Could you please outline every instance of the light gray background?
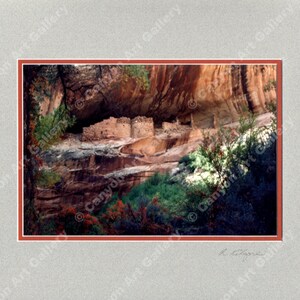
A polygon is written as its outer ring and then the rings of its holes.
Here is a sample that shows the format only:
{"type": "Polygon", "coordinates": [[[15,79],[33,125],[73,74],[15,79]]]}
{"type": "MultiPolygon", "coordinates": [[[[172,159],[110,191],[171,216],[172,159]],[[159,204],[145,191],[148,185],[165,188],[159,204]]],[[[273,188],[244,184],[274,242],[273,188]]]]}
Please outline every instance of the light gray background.
{"type": "Polygon", "coordinates": [[[1,133],[0,202],[0,233],[1,237],[0,256],[0,299],[300,299],[299,282],[299,195],[299,140],[296,135],[299,125],[300,100],[298,94],[300,80],[299,63],[299,1],[171,1],[45,1],[1,1],[0,10],[1,53],[0,57],[1,105],[1,133]],[[74,242],[54,244],[55,248],[46,250],[52,243],[30,242],[17,242],[17,181],[16,174],[17,146],[16,57],[35,58],[126,58],[138,42],[138,47],[131,57],[137,58],[283,58],[284,88],[283,103],[284,119],[293,122],[284,135],[284,223],[285,243],[221,242],[183,242],[166,244],[154,242],[132,243],[74,242]],[[233,249],[245,249],[269,253],[270,259],[261,267],[256,261],[256,257],[249,257],[245,263],[241,257],[224,257],[217,254],[224,248],[233,249]],[[143,34],[150,31],[158,19],[162,19],[177,3],[181,13],[173,18],[148,42],[143,39],[143,34]],[[45,18],[49,18],[65,5],[67,14],[58,18],[37,40],[36,34],[45,18]],[[285,11],[286,15],[265,37],[260,33],[285,11]],[[288,238],[286,234],[290,230],[294,238],[288,238]],[[156,259],[150,267],[150,257],[153,261],[156,252],[156,259]],[[286,10],[290,2],[292,13],[286,10]],[[46,253],[45,257],[40,257],[41,253],[46,253]],[[238,281],[240,276],[245,282],[238,281]]]}

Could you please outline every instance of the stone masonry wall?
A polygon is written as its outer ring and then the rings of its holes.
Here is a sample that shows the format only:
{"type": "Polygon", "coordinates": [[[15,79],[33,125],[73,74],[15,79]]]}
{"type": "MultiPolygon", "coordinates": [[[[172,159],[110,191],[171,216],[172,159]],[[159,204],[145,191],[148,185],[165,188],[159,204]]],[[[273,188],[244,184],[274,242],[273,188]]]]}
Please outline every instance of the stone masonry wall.
{"type": "Polygon", "coordinates": [[[116,137],[121,138],[126,138],[131,137],[131,121],[129,118],[123,117],[122,118],[118,118],[116,124],[116,131],[115,133],[116,137]]]}
{"type": "Polygon", "coordinates": [[[144,117],[137,117],[131,121],[130,119],[125,117],[117,118],[110,117],[110,118],[103,121],[95,124],[88,127],[83,128],[82,141],[90,141],[103,139],[118,138],[126,138],[130,137],[137,138],[153,136],[155,132],[154,129],[153,119],[144,117]]]}
{"type": "Polygon", "coordinates": [[[111,117],[108,119],[104,120],[101,122],[94,124],[95,136],[96,139],[107,138],[111,138],[115,137],[116,133],[117,119],[112,117],[111,117]]]}
{"type": "Polygon", "coordinates": [[[165,130],[175,129],[179,128],[180,125],[178,123],[162,122],[162,129],[165,130]]]}
{"type": "Polygon", "coordinates": [[[132,120],[131,135],[133,138],[150,137],[155,135],[154,125],[153,120],[152,118],[141,117],[137,117],[132,120]]]}

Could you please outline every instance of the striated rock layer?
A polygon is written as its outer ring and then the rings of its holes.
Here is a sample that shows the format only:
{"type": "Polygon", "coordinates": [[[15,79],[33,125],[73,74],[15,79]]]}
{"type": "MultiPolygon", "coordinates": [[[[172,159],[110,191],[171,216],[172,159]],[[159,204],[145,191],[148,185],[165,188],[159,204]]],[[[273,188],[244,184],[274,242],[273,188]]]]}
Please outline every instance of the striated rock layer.
{"type": "Polygon", "coordinates": [[[198,146],[202,136],[201,129],[195,129],[187,128],[179,132],[171,134],[167,132],[160,132],[155,136],[137,139],[133,138],[116,140],[102,140],[94,143],[90,142],[81,142],[77,139],[71,140],[69,139],[58,145],[44,152],[42,156],[44,163],[43,168],[50,169],[60,175],[63,180],[53,188],[38,188],[35,204],[36,208],[42,216],[47,217],[57,214],[64,205],[72,205],[76,206],[83,211],[90,211],[93,206],[93,212],[97,212],[110,198],[113,192],[118,192],[119,196],[127,192],[134,186],[142,182],[152,175],[156,172],[167,172],[176,167],[179,159],[187,153],[195,150],[198,146]],[[100,197],[96,205],[92,204],[100,197]]]}
{"type": "Polygon", "coordinates": [[[172,121],[178,118],[182,122],[191,122],[191,117],[195,123],[204,128],[214,127],[236,121],[242,110],[248,109],[256,113],[265,113],[265,104],[276,99],[275,87],[269,84],[276,81],[276,66],[272,65],[152,65],[146,66],[148,72],[149,84],[149,89],[143,88],[138,80],[130,77],[123,80],[122,69],[118,66],[75,65],[77,66],[61,66],[57,82],[53,82],[57,91],[52,102],[46,99],[42,105],[44,112],[50,112],[62,99],[65,91],[67,103],[76,116],[78,121],[76,126],[82,128],[111,117],[126,117],[133,118],[137,116],[143,116],[152,117],[155,122],[172,121]]]}

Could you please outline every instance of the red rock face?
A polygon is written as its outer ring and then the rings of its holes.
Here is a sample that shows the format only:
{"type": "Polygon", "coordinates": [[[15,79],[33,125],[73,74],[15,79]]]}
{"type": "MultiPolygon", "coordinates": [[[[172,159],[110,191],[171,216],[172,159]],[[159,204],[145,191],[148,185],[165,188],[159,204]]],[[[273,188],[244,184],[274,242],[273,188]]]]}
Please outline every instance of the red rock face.
{"type": "MultiPolygon", "coordinates": [[[[133,118],[137,116],[145,116],[154,118],[154,122],[173,121],[177,117],[183,121],[192,117],[195,123],[200,127],[207,128],[236,121],[242,110],[249,109],[256,113],[264,113],[266,103],[276,100],[276,92],[274,87],[267,89],[268,85],[276,80],[276,67],[271,65],[155,65],[147,67],[150,86],[149,89],[143,89],[138,81],[133,78],[122,79],[122,70],[117,66],[63,66],[62,79],[65,86],[67,102],[76,116],[79,124],[87,126],[111,117],[126,117],[133,118]]],[[[50,112],[52,108],[46,98],[43,107],[44,111],[50,112]]],[[[55,102],[57,106],[58,98],[62,99],[62,94],[58,91],[55,102]]]]}
{"type": "Polygon", "coordinates": [[[35,203],[35,207],[42,217],[49,217],[58,213],[64,205],[72,205],[83,211],[87,211],[92,205],[91,203],[101,195],[101,201],[93,207],[93,213],[101,209],[105,202],[109,200],[113,192],[117,192],[120,196],[128,191],[134,186],[141,183],[157,172],[165,173],[176,167],[181,157],[197,148],[202,137],[201,129],[193,130],[189,128],[185,128],[180,132],[171,133],[165,132],[161,132],[155,136],[137,139],[109,140],[103,140],[93,143],[82,143],[78,140],[70,145],[67,145],[67,140],[62,143],[55,146],[43,153],[44,167],[50,168],[62,177],[61,184],[52,188],[38,188],[35,203]]]}

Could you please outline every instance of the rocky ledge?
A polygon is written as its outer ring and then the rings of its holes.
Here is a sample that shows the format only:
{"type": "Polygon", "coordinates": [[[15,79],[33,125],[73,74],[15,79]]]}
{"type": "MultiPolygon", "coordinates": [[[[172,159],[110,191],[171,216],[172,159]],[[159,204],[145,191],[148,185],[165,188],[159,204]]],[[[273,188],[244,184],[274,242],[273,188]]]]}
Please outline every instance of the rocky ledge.
{"type": "Polygon", "coordinates": [[[175,129],[157,130],[156,135],[144,138],[105,139],[96,141],[82,142],[79,135],[72,135],[57,145],[44,152],[42,156],[44,163],[42,169],[53,171],[61,176],[61,181],[52,188],[46,188],[38,187],[35,205],[43,217],[48,217],[59,212],[64,205],[72,204],[84,211],[89,210],[97,211],[108,201],[115,190],[120,195],[127,192],[134,186],[144,181],[155,173],[160,172],[164,173],[176,168],[180,158],[198,147],[202,137],[201,129],[181,128],[176,131],[175,129]]]}

